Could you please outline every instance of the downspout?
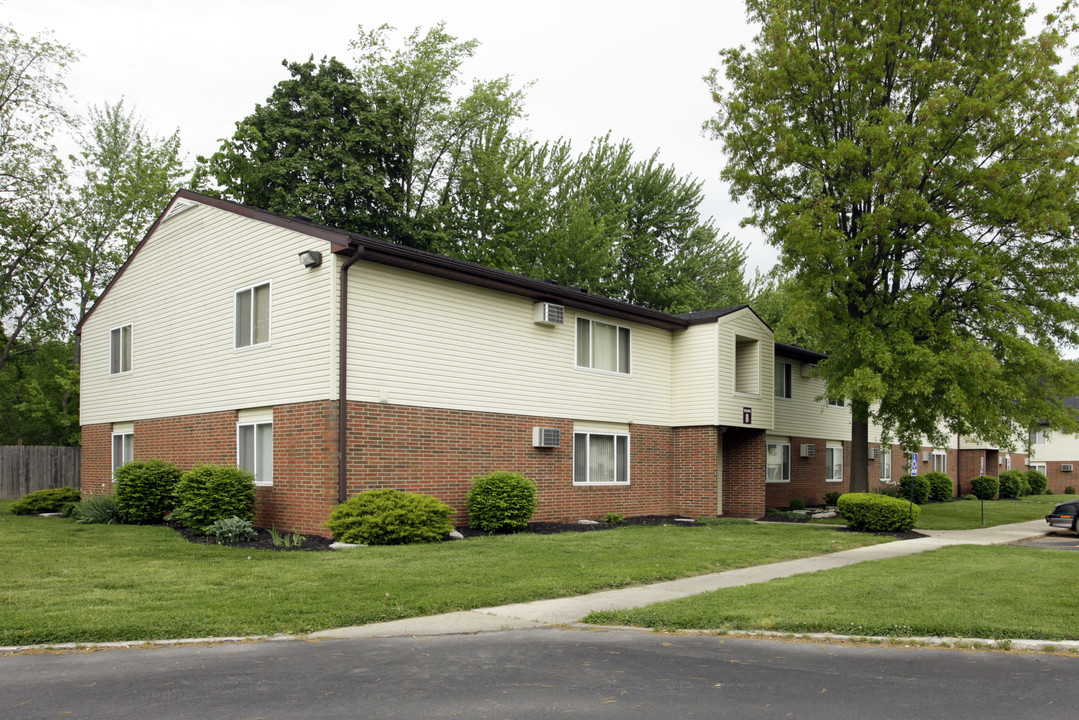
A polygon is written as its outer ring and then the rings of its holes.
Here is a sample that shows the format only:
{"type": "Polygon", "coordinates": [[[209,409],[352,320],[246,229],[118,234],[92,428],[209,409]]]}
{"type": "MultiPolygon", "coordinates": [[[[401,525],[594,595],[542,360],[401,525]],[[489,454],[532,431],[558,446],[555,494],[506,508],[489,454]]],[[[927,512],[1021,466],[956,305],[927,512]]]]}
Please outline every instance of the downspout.
{"type": "Polygon", "coordinates": [[[364,248],[361,244],[355,250],[352,256],[341,268],[339,291],[339,336],[338,359],[339,363],[338,424],[338,503],[343,503],[347,498],[347,438],[348,432],[347,409],[347,343],[348,269],[364,255],[364,248]]]}

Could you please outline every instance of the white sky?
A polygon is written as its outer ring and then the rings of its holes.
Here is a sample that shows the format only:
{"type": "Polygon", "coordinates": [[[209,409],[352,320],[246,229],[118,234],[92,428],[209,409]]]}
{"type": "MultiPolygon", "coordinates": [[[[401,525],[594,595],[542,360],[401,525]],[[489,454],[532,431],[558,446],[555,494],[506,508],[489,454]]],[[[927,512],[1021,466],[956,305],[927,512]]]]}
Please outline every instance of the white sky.
{"type": "Polygon", "coordinates": [[[755,267],[770,268],[776,255],[755,229],[737,227],[744,211],[733,206],[718,176],[723,162],[720,142],[701,137],[700,126],[714,111],[702,76],[719,63],[718,49],[752,41],[740,0],[668,0],[664,2],[568,0],[523,3],[489,0],[185,0],[0,0],[0,20],[11,25],[24,37],[47,30],[82,54],[66,82],[79,111],[124,97],[156,135],[167,135],[178,126],[189,165],[196,155],[210,155],[234,129],[234,123],[249,114],[287,74],[280,61],[335,56],[352,65],[348,45],[360,24],[370,30],[384,23],[397,27],[400,34],[445,20],[447,32],[462,39],[476,38],[482,44],[464,71],[465,77],[490,78],[509,74],[518,85],[535,80],[526,97],[527,127],[537,141],[566,137],[582,152],[592,138],[611,131],[613,140],[629,139],[641,160],[659,149],[661,161],[705,182],[702,215],[714,217],[719,228],[749,245],[749,277],[755,267]]]}
{"type": "MultiPolygon", "coordinates": [[[[715,110],[701,77],[719,63],[718,49],[752,42],[741,0],[546,0],[540,4],[491,0],[0,0],[0,20],[10,24],[24,37],[47,30],[82,54],[68,78],[68,87],[79,111],[124,97],[156,135],[167,135],[178,127],[189,165],[197,155],[210,155],[234,129],[234,123],[249,114],[287,74],[280,61],[335,56],[351,65],[348,43],[360,23],[369,30],[387,22],[403,33],[444,20],[449,34],[482,42],[474,58],[463,70],[467,79],[511,75],[518,84],[535,81],[526,98],[526,126],[537,141],[568,137],[581,152],[592,138],[611,131],[613,140],[629,139],[642,160],[658,149],[661,161],[704,182],[703,216],[714,218],[718,227],[748,245],[748,276],[771,267],[777,255],[756,229],[738,227],[746,208],[735,206],[718,177],[724,162],[720,143],[703,137],[699,127],[715,110]]],[[[1057,0],[1038,0],[1040,6],[1051,7],[1057,0]]]]}

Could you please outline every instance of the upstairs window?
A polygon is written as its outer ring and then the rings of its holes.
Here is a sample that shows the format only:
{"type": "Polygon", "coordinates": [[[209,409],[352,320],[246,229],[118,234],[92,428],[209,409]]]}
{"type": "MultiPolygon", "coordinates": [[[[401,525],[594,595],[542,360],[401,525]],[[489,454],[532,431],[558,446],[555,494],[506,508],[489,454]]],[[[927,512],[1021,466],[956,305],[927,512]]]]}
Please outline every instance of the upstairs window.
{"type": "Polygon", "coordinates": [[[791,399],[792,395],[791,393],[792,377],[792,367],[791,363],[779,361],[775,362],[774,391],[775,397],[791,399]]]}
{"type": "Polygon", "coordinates": [[[1029,443],[1031,446],[1040,445],[1048,444],[1048,434],[1046,430],[1032,430],[1029,435],[1029,443]]]}
{"type": "Polygon", "coordinates": [[[827,402],[828,406],[835,407],[845,407],[845,402],[843,398],[839,398],[837,399],[828,399],[827,402]]]}
{"type": "Polygon", "coordinates": [[[261,284],[237,290],[235,294],[235,348],[244,348],[268,343],[270,338],[270,283],[261,284]]]}
{"type": "Polygon", "coordinates": [[[577,317],[577,360],[575,364],[579,367],[628,374],[630,373],[631,333],[629,328],[584,318],[577,317]]]}
{"type": "Polygon", "coordinates": [[[123,326],[112,329],[110,340],[110,374],[115,375],[132,372],[132,325],[128,324],[123,326]]]}
{"type": "Polygon", "coordinates": [[[758,339],[739,336],[735,336],[735,355],[734,392],[757,395],[761,393],[760,382],[760,360],[759,343],[758,339]]]}

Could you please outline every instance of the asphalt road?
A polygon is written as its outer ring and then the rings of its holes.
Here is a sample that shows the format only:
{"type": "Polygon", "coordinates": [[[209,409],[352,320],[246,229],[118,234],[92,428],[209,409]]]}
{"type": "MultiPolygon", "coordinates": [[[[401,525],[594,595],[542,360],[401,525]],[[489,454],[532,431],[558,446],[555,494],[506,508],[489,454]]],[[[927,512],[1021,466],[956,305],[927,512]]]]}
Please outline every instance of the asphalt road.
{"type": "Polygon", "coordinates": [[[273,720],[359,718],[548,718],[566,715],[602,718],[802,718],[843,719],[1075,718],[1079,712],[1079,657],[915,648],[862,647],[716,637],[659,635],[646,632],[547,628],[462,635],[280,642],[8,656],[0,658],[0,719],[71,718],[147,719],[212,718],[273,720]]]}

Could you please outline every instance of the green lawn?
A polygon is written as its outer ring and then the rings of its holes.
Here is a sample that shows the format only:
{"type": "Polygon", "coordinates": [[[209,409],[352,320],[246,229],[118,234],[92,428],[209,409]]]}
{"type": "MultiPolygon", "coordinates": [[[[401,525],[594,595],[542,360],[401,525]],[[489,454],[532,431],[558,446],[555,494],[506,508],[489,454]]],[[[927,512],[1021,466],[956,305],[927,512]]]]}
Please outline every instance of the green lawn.
{"type": "Polygon", "coordinates": [[[71,520],[11,516],[7,502],[0,500],[0,645],[309,632],[314,630],[576,594],[676,578],[825,553],[885,541],[872,536],[793,525],[719,524],[707,527],[628,527],[598,532],[505,536],[430,545],[367,548],[325,553],[256,551],[190,544],[169,528],[76,524],[71,520]]]}
{"type": "Polygon", "coordinates": [[[1074,499],[1075,495],[1042,495],[1012,499],[981,502],[976,500],[963,500],[947,503],[932,503],[921,506],[921,514],[915,528],[934,529],[969,529],[1014,523],[1037,519],[1043,519],[1056,505],[1069,499],[1074,499]],[[983,504],[985,523],[982,522],[982,508],[983,504]]]}
{"type": "Polygon", "coordinates": [[[917,555],[865,563],[737,588],[727,589],[629,611],[592,613],[586,622],[671,629],[768,630],[791,632],[825,632],[858,636],[938,636],[999,639],[1079,640],[1079,608],[1074,581],[1079,552],[1002,546],[955,546],[917,555]]]}

